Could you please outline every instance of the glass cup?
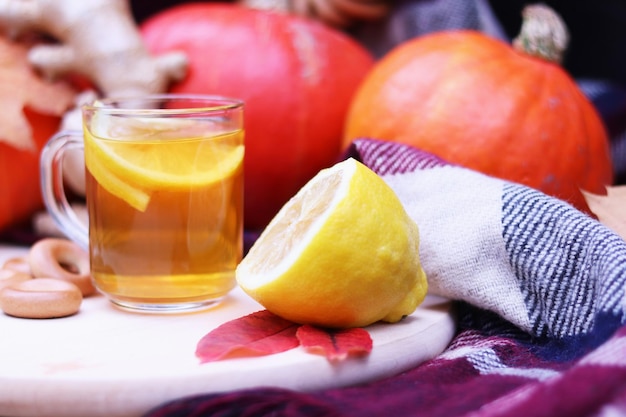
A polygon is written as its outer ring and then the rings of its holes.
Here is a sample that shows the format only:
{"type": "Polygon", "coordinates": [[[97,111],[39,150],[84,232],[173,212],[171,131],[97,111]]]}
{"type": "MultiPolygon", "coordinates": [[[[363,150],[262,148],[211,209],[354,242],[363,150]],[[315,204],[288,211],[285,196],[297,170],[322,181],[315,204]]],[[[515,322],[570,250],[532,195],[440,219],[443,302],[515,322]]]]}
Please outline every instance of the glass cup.
{"type": "Polygon", "coordinates": [[[57,225],[66,236],[89,250],[92,277],[97,288],[115,304],[123,308],[137,311],[170,312],[204,309],[218,302],[235,286],[234,271],[242,257],[243,245],[243,159],[244,151],[243,102],[234,99],[194,95],[155,95],[142,97],[101,99],[82,107],[83,131],[62,131],[53,136],[41,153],[41,182],[45,206],[57,225]],[[86,181],[86,201],[88,212],[88,229],[72,210],[63,190],[62,165],[66,151],[84,148],[86,181]]]}

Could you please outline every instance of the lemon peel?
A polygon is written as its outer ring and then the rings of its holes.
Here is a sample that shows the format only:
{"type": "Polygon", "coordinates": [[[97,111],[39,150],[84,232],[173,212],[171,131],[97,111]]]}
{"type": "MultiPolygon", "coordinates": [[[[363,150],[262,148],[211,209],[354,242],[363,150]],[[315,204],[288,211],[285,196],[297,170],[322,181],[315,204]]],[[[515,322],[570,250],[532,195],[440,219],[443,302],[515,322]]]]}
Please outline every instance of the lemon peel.
{"type": "Polygon", "coordinates": [[[237,267],[236,276],[239,286],[268,310],[282,317],[296,322],[336,328],[363,327],[378,321],[396,322],[413,312],[426,296],[428,284],[419,259],[419,233],[417,225],[408,215],[392,189],[377,175],[361,163],[350,158],[320,172],[299,191],[275,216],[237,267]]]}

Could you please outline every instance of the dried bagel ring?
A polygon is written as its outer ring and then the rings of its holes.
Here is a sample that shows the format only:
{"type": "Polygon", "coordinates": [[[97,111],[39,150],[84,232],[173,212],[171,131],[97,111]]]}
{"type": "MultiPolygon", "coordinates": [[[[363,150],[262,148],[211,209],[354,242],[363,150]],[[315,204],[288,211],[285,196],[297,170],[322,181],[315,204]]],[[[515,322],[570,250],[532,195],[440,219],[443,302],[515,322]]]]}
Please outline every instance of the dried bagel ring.
{"type": "Polygon", "coordinates": [[[91,280],[89,258],[87,253],[76,244],[66,239],[52,238],[45,238],[35,243],[31,248],[29,254],[29,262],[33,276],[37,278],[45,277],[58,279],[70,282],[78,287],[84,297],[95,293],[95,288],[91,280]]]}
{"type": "Polygon", "coordinates": [[[28,274],[14,270],[8,269],[0,269],[0,291],[5,287],[21,282],[26,281],[32,279],[32,276],[28,274]]]}
{"type": "Polygon", "coordinates": [[[0,290],[0,308],[8,315],[22,318],[41,319],[65,317],[75,314],[79,311],[82,300],[81,290],[75,285],[66,281],[49,278],[38,278],[16,283],[0,290]]]}
{"type": "Polygon", "coordinates": [[[32,273],[28,259],[28,256],[18,256],[20,257],[15,257],[7,259],[2,265],[2,269],[7,270],[17,271],[26,274],[32,275],[32,273]]]}

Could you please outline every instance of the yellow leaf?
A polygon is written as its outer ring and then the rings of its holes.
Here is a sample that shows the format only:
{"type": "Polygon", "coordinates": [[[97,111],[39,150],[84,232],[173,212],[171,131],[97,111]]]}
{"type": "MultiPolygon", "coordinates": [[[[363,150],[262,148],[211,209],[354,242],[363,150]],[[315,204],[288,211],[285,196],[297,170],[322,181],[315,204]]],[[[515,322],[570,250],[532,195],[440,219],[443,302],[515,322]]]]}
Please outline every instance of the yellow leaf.
{"type": "Polygon", "coordinates": [[[606,187],[607,195],[600,195],[587,192],[581,190],[591,211],[597,216],[598,220],[606,226],[611,229],[624,239],[626,240],[626,186],[612,186],[606,187]]]}

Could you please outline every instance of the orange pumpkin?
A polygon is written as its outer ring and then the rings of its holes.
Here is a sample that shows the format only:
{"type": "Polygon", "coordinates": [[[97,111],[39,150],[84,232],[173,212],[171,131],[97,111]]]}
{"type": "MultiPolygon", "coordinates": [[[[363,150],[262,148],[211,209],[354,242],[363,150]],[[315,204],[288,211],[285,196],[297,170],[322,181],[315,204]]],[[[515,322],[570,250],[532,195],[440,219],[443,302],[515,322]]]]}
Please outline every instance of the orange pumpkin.
{"type": "Polygon", "coordinates": [[[31,149],[18,149],[5,143],[0,143],[0,197],[0,230],[12,225],[28,220],[34,212],[43,208],[41,192],[39,185],[39,152],[49,137],[53,135],[59,126],[60,118],[41,114],[26,110],[27,119],[36,129],[34,136],[35,147],[31,149]]]}
{"type": "Polygon", "coordinates": [[[75,93],[67,84],[59,82],[53,83],[46,82],[37,76],[27,60],[28,49],[26,44],[12,42],[0,36],[0,101],[2,108],[0,115],[0,231],[23,222],[27,222],[33,213],[43,208],[39,179],[39,152],[46,142],[59,128],[62,114],[72,105],[75,93]]]}
{"type": "Polygon", "coordinates": [[[606,130],[596,110],[569,75],[556,63],[521,52],[506,43],[473,31],[447,31],[424,36],[401,44],[380,60],[361,86],[353,100],[346,124],[344,146],[359,136],[405,143],[435,154],[452,163],[462,165],[498,177],[520,182],[566,200],[582,210],[589,210],[580,189],[604,195],[606,186],[612,183],[612,166],[606,130]]]}

